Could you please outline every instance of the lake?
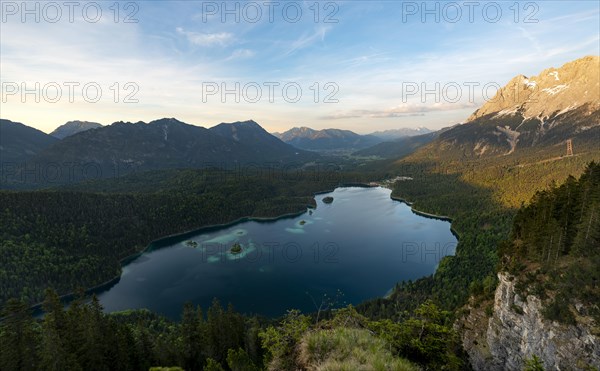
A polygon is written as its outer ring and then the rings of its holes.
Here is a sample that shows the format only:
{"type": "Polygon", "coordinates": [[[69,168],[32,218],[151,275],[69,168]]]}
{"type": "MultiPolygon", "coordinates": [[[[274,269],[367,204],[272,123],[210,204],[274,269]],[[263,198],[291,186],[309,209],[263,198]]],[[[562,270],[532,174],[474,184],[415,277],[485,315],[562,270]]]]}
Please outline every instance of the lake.
{"type": "Polygon", "coordinates": [[[367,299],[386,295],[399,281],[416,279],[433,273],[442,257],[454,254],[457,240],[451,231],[450,222],[416,215],[407,204],[390,199],[390,189],[347,187],[314,196],[318,206],[298,216],[269,220],[250,220],[219,228],[206,229],[176,237],[170,237],[152,244],[144,253],[124,266],[120,281],[97,296],[107,312],[129,309],[146,308],[178,320],[184,303],[190,301],[206,309],[216,296],[224,306],[231,302],[238,312],[276,317],[293,308],[308,312],[315,311],[322,302],[333,302],[337,305],[356,304],[367,299]],[[240,253],[231,253],[231,247],[239,243],[240,253]],[[324,197],[333,197],[333,202],[329,204],[323,202],[324,197]]]}

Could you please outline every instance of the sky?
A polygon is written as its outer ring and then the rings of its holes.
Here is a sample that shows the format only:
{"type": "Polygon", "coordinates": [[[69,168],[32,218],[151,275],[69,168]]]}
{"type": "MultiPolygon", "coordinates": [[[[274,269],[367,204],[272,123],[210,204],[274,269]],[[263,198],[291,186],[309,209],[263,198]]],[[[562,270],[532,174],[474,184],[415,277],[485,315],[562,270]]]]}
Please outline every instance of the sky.
{"type": "Polygon", "coordinates": [[[270,132],[283,131],[295,126],[308,126],[316,129],[340,128],[362,133],[406,127],[442,128],[461,122],[518,73],[529,76],[584,56],[600,54],[600,1],[477,2],[343,1],[146,1],[26,2],[1,0],[0,47],[1,118],[17,121],[47,132],[70,120],[88,120],[108,124],[118,121],[149,121],[170,116],[191,124],[208,127],[221,123],[253,119],[270,132]]]}

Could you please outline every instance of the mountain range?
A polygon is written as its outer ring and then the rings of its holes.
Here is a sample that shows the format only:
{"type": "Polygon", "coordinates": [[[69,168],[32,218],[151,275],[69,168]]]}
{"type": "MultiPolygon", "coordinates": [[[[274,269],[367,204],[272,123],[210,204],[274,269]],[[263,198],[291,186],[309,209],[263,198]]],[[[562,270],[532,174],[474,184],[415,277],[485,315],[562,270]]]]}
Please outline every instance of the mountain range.
{"type": "Polygon", "coordinates": [[[407,137],[418,136],[426,134],[433,132],[433,131],[425,127],[419,127],[415,129],[413,128],[405,128],[393,129],[381,131],[377,131],[370,134],[371,135],[379,138],[384,141],[392,141],[398,139],[407,137]]]}
{"type": "Polygon", "coordinates": [[[371,134],[361,135],[349,130],[335,129],[326,129],[318,130],[307,127],[295,127],[282,133],[272,133],[277,137],[283,141],[296,147],[308,150],[317,151],[359,150],[374,146],[380,143],[430,133],[433,131],[423,127],[415,129],[409,128],[404,128],[382,131],[378,131],[371,134]]]}
{"type": "Polygon", "coordinates": [[[345,148],[355,148],[354,155],[398,159],[416,152],[416,156],[442,158],[448,160],[472,159],[524,154],[541,158],[566,155],[566,142],[571,139],[574,154],[600,150],[600,56],[587,56],[568,63],[558,68],[548,68],[536,76],[517,75],[498,91],[496,95],[477,110],[463,123],[434,132],[424,128],[416,129],[403,129],[379,132],[364,136],[346,134],[344,142],[329,134],[330,130],[317,131],[306,128],[295,128],[278,136],[283,140],[305,149],[326,148],[337,139],[339,148],[348,143],[354,144],[345,148]],[[367,146],[364,137],[378,142],[367,146]],[[365,144],[362,148],[354,143],[365,144]],[[404,135],[399,138],[392,138],[396,135],[404,135]]]}
{"type": "MultiPolygon", "coordinates": [[[[575,155],[584,152],[598,151],[600,146],[600,57],[588,56],[568,63],[559,68],[550,68],[533,77],[517,75],[491,99],[471,115],[465,123],[435,132],[424,129],[386,131],[363,136],[347,130],[333,129],[318,130],[302,127],[271,135],[254,121],[223,123],[209,129],[184,123],[173,118],[133,123],[117,122],[107,126],[89,122],[73,121],[62,126],[49,135],[20,123],[0,119],[0,160],[3,164],[2,182],[6,180],[5,162],[15,164],[26,162],[47,170],[51,167],[60,174],[56,176],[60,181],[71,181],[86,178],[81,173],[92,172],[98,177],[108,177],[136,171],[164,169],[216,167],[229,168],[245,164],[305,164],[319,159],[320,155],[312,151],[352,150],[357,155],[396,159],[411,155],[456,160],[527,155],[542,158],[566,155],[566,142],[571,141],[575,155]],[[384,137],[390,138],[402,133],[407,136],[385,142],[384,137]],[[55,169],[69,163],[69,169],[55,169]],[[418,132],[426,134],[409,136],[418,132]]],[[[29,171],[9,171],[19,179],[29,171]]]]}
{"type": "MultiPolygon", "coordinates": [[[[182,168],[205,168],[209,167],[232,168],[243,165],[250,165],[259,167],[294,163],[301,165],[319,158],[318,154],[298,149],[275,138],[254,121],[223,123],[209,129],[184,123],[173,118],[165,118],[147,123],[143,122],[132,123],[118,122],[91,130],[83,131],[60,140],[31,128],[4,119],[2,125],[2,138],[8,143],[20,143],[35,138],[40,144],[28,151],[26,156],[15,150],[19,146],[3,146],[0,154],[3,163],[8,158],[20,162],[26,161],[12,179],[18,183],[42,183],[49,180],[59,183],[78,181],[85,179],[113,177],[137,171],[182,168]]],[[[1,180],[6,181],[6,173],[1,180]]]]}

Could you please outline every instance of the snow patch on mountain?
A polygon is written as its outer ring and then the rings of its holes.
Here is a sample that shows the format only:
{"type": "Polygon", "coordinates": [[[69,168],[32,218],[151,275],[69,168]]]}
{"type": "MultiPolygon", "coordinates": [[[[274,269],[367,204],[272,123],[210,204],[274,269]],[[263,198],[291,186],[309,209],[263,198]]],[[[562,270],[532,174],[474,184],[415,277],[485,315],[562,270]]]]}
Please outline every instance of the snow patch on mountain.
{"type": "Polygon", "coordinates": [[[557,85],[551,88],[548,88],[542,89],[542,92],[544,92],[548,94],[553,95],[557,94],[564,90],[568,88],[570,86],[567,84],[560,84],[562,85],[557,85]]]}
{"type": "Polygon", "coordinates": [[[519,106],[514,106],[513,108],[509,108],[499,111],[495,116],[495,117],[499,117],[503,116],[516,114],[518,111],[519,106]]]}
{"type": "Polygon", "coordinates": [[[563,114],[572,110],[578,107],[578,105],[577,104],[573,104],[566,107],[562,110],[557,113],[557,116],[563,114]]]}

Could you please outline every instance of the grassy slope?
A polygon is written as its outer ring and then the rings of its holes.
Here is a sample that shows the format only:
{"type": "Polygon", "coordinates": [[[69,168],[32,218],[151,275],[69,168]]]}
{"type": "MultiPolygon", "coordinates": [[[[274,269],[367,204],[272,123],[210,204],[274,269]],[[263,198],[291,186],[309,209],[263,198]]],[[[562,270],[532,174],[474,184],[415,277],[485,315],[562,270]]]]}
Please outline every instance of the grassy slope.
{"type": "Polygon", "coordinates": [[[372,335],[370,331],[362,329],[340,327],[328,330],[309,331],[305,334],[299,346],[299,362],[306,370],[325,371],[353,370],[376,371],[416,371],[420,369],[405,359],[395,357],[389,350],[390,346],[383,340],[372,335]]]}

